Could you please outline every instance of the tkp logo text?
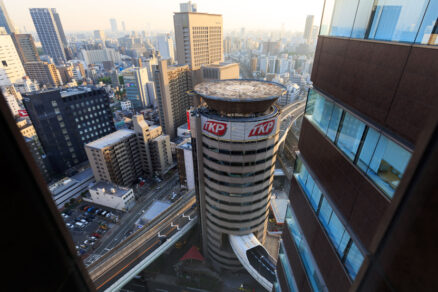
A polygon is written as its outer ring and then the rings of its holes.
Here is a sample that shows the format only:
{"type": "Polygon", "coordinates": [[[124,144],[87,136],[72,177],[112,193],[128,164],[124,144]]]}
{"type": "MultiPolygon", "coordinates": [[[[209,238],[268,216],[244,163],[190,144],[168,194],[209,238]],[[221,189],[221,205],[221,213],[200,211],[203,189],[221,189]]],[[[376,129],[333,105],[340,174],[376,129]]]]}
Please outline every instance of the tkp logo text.
{"type": "Polygon", "coordinates": [[[274,128],[275,122],[275,120],[271,120],[269,121],[263,122],[256,125],[250,132],[248,136],[248,137],[259,136],[264,136],[270,134],[274,128]]]}
{"type": "Polygon", "coordinates": [[[204,130],[217,136],[224,136],[226,132],[227,128],[227,124],[225,123],[214,121],[208,121],[204,124],[203,129],[204,130]]]}

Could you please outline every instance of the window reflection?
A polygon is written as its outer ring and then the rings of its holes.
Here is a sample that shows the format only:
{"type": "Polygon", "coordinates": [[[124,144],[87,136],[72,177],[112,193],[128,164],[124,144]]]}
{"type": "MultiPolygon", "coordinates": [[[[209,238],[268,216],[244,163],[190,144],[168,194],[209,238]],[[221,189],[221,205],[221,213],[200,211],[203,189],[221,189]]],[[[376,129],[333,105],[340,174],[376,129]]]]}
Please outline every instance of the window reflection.
{"type": "MultiPolygon", "coordinates": [[[[308,104],[305,115],[315,125],[354,163],[391,199],[402,177],[411,156],[410,152],[386,137],[381,133],[370,127],[358,119],[335,104],[327,100],[328,99],[314,89],[309,91],[308,104]]],[[[301,177],[307,188],[307,178],[301,177]]],[[[312,206],[316,203],[311,198],[312,206]]],[[[299,175],[306,176],[306,172],[299,175]]]]}
{"type": "Polygon", "coordinates": [[[359,0],[328,0],[325,5],[320,34],[334,36],[402,42],[427,44],[434,45],[438,44],[437,36],[438,32],[437,20],[438,16],[438,0],[359,0]]]}

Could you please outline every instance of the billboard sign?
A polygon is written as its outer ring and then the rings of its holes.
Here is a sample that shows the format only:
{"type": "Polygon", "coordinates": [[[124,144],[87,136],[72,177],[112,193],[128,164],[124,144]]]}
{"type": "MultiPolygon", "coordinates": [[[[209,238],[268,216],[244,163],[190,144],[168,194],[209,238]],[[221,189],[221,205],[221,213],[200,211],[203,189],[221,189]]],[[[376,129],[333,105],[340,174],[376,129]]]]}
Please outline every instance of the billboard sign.
{"type": "Polygon", "coordinates": [[[251,141],[264,139],[273,135],[277,132],[278,122],[276,117],[260,121],[234,122],[220,121],[201,116],[201,123],[202,133],[213,138],[220,138],[221,140],[238,141],[251,141]]]}

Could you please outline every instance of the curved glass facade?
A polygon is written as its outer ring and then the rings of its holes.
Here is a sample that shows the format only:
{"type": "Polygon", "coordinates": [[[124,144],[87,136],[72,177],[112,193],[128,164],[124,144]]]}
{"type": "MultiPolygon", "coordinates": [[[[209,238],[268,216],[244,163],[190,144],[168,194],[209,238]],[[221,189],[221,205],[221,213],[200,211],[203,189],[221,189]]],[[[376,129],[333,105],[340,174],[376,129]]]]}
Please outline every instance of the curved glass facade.
{"type": "Polygon", "coordinates": [[[321,24],[320,35],[387,41],[410,43],[429,45],[438,45],[438,0],[418,0],[414,1],[410,0],[326,0],[323,17],[321,24]]]}

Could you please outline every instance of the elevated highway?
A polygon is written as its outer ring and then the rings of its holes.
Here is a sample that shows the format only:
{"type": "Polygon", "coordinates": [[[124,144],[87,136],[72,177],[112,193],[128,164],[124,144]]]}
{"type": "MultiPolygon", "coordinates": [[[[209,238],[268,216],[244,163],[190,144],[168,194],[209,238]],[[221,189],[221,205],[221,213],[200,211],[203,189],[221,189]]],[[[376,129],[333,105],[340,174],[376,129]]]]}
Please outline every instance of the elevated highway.
{"type": "Polygon", "coordinates": [[[181,198],[165,211],[141,229],[129,237],[95,262],[88,267],[89,274],[98,291],[114,291],[122,287],[135,276],[150,264],[183,236],[189,232],[197,223],[197,211],[195,203],[195,195],[192,193],[181,198]]]}

